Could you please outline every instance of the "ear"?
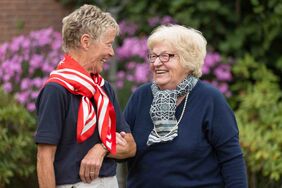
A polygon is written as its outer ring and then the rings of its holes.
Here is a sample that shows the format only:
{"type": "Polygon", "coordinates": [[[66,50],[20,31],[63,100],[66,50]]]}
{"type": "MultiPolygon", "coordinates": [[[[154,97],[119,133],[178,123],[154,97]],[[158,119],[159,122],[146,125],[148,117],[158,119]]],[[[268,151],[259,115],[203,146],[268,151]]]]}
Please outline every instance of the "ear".
{"type": "Polygon", "coordinates": [[[81,37],[80,41],[81,45],[82,48],[86,50],[90,47],[91,41],[91,36],[88,34],[83,34],[81,37]]]}

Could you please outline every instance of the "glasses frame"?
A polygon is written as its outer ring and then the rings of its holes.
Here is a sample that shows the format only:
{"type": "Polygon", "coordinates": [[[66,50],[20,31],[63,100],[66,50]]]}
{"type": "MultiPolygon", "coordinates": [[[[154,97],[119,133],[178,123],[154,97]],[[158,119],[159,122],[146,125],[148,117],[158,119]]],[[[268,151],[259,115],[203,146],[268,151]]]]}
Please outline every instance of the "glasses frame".
{"type": "Polygon", "coordinates": [[[163,63],[167,63],[170,59],[171,58],[175,57],[176,54],[168,53],[165,52],[158,55],[153,53],[152,54],[148,54],[148,62],[154,64],[152,63],[156,63],[155,62],[159,57],[159,60],[163,63]],[[152,59],[152,56],[154,56],[156,57],[153,57],[153,61],[152,59]]]}

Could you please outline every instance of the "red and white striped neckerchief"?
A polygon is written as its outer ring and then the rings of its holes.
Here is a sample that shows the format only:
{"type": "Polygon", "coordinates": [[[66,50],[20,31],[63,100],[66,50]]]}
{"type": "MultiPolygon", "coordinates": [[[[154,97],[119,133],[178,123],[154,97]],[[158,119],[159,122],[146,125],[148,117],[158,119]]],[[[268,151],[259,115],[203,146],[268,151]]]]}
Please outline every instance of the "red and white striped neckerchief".
{"type": "Polygon", "coordinates": [[[98,124],[98,129],[101,141],[112,154],[116,154],[116,116],[113,105],[109,99],[109,98],[102,88],[104,84],[104,80],[99,74],[91,75],[77,62],[72,58],[69,55],[65,54],[64,58],[58,65],[56,70],[52,71],[49,78],[46,82],[55,82],[61,85],[73,94],[77,95],[81,95],[81,101],[79,107],[77,121],[77,140],[79,144],[89,138],[94,132],[97,122],[98,124]],[[94,96],[94,101],[97,107],[97,115],[90,99],[94,96]]]}

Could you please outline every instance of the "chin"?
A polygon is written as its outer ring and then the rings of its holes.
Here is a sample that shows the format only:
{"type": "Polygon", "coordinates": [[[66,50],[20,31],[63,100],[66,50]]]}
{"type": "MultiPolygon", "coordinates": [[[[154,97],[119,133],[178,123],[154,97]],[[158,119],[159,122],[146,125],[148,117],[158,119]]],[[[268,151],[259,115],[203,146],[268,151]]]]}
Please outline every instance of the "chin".
{"type": "Polygon", "coordinates": [[[98,73],[99,74],[104,70],[102,69],[96,69],[95,72],[96,75],[98,73]]]}
{"type": "Polygon", "coordinates": [[[164,79],[154,79],[154,82],[158,85],[165,85],[169,83],[169,81],[164,79]]]}
{"type": "Polygon", "coordinates": [[[168,82],[161,82],[155,81],[156,85],[162,90],[167,90],[165,89],[169,90],[173,90],[176,89],[176,85],[173,84],[168,82]]]}

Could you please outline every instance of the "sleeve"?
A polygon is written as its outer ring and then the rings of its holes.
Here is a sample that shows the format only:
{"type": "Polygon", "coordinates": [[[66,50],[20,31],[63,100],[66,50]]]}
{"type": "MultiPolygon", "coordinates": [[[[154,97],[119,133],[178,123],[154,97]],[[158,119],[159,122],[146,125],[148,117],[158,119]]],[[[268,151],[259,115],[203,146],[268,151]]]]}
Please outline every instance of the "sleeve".
{"type": "Polygon", "coordinates": [[[53,144],[57,145],[59,143],[64,123],[65,111],[67,103],[67,96],[65,91],[64,93],[64,88],[58,85],[52,83],[48,83],[42,90],[39,95],[37,99],[36,105],[37,113],[37,129],[35,133],[35,141],[38,145],[38,143],[53,144]]]}
{"type": "Polygon", "coordinates": [[[135,123],[136,111],[136,106],[134,102],[135,94],[132,94],[128,101],[128,103],[126,105],[124,112],[125,121],[129,124],[131,130],[133,130],[133,129],[132,125],[133,127],[135,123]]]}
{"type": "Polygon", "coordinates": [[[221,172],[224,179],[225,185],[226,188],[247,188],[248,186],[247,179],[247,175],[245,163],[242,153],[240,154],[239,154],[241,150],[240,150],[238,134],[216,149],[217,151],[217,155],[220,161],[221,161],[220,166],[221,164],[221,172]],[[238,155],[234,155],[234,153],[238,153],[238,155]],[[224,159],[228,159],[229,160],[224,160],[224,159]]]}
{"type": "Polygon", "coordinates": [[[210,116],[208,119],[210,120],[209,125],[209,139],[216,152],[217,157],[220,165],[226,188],[236,188],[238,187],[243,188],[247,187],[247,180],[246,169],[241,148],[239,142],[239,132],[236,121],[235,116],[222,94],[218,93],[219,94],[215,95],[210,106],[211,106],[209,112],[210,116]]]}
{"type": "Polygon", "coordinates": [[[115,92],[111,86],[107,81],[106,84],[107,82],[106,88],[108,92],[107,92],[110,98],[112,103],[113,103],[116,115],[116,126],[117,132],[119,132],[123,131],[129,133],[131,132],[129,126],[125,120],[123,115],[118,101],[117,96],[115,92]]]}

